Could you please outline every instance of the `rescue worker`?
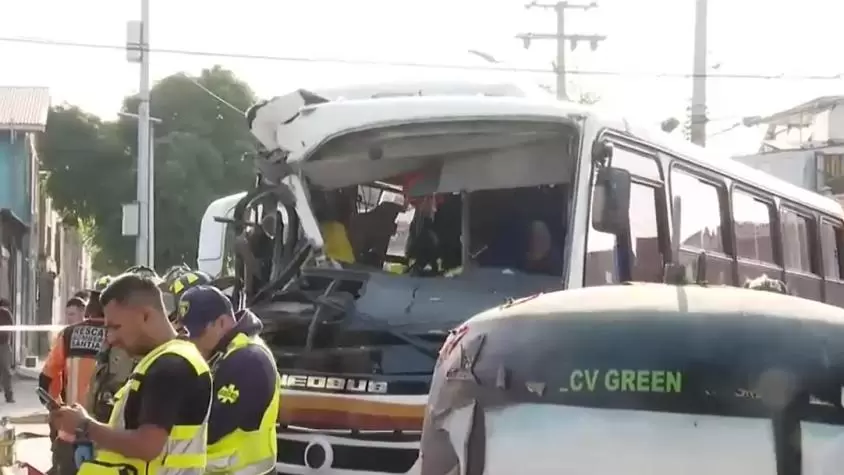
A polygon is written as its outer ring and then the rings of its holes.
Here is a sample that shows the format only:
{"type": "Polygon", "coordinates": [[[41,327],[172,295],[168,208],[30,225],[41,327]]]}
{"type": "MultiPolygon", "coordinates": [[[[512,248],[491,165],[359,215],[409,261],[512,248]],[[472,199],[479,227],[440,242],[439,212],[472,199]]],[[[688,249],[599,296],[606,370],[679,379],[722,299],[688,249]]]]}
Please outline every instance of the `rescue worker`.
{"type": "MultiPolygon", "coordinates": [[[[125,349],[112,347],[105,343],[97,357],[97,368],[90,384],[89,397],[85,408],[98,422],[107,423],[114,403],[113,396],[122,387],[132,372],[137,360],[129,355],[125,349]]],[[[159,283],[158,277],[152,269],[142,266],[133,266],[126,270],[125,274],[133,274],[148,278],[159,283]]],[[[99,294],[95,293],[98,297],[89,299],[89,305],[96,305],[97,311],[102,315],[102,308],[99,304],[99,294]]]]}
{"type": "Polygon", "coordinates": [[[185,267],[179,272],[169,272],[169,278],[162,283],[165,301],[165,307],[168,313],[168,318],[179,333],[184,333],[181,324],[178,320],[178,304],[179,298],[189,289],[201,285],[210,285],[213,279],[205,272],[198,270],[193,270],[185,267]]]}
{"type": "MultiPolygon", "coordinates": [[[[91,380],[85,407],[99,422],[107,422],[113,405],[113,396],[126,381],[134,368],[135,361],[125,350],[110,347],[106,340],[97,356],[97,365],[91,380]]],[[[91,315],[98,315],[104,319],[103,311],[99,298],[99,293],[94,293],[89,301],[87,313],[91,315]]]]}
{"type": "MultiPolygon", "coordinates": [[[[84,302],[76,296],[68,301],[67,308],[82,306],[82,320],[67,326],[59,332],[47,356],[38,380],[38,385],[56,399],[70,405],[87,403],[90,384],[96,368],[97,356],[105,341],[106,333],[102,313],[97,311],[89,302],[84,302]]],[[[52,435],[52,473],[60,475],[77,473],[74,458],[74,433],[59,431],[52,435]]],[[[96,299],[96,295],[110,282],[110,276],[104,276],[96,281],[88,297],[96,299]]]]}
{"type": "Polygon", "coordinates": [[[206,463],[206,438],[212,391],[211,373],[208,364],[194,345],[178,338],[166,315],[158,282],[150,278],[132,274],[126,274],[116,278],[100,295],[108,331],[108,343],[141,358],[128,381],[115,396],[115,403],[108,424],[97,422],[80,405],[64,406],[50,413],[50,419],[60,430],[76,432],[77,438],[90,441],[96,448],[93,459],[81,463],[78,475],[119,475],[126,474],[149,475],[193,475],[203,473],[206,463]]]}
{"type": "Polygon", "coordinates": [[[217,288],[203,285],[191,288],[182,295],[179,304],[179,313],[182,324],[187,331],[190,339],[207,359],[212,368],[214,391],[208,430],[208,452],[207,473],[214,473],[259,475],[275,471],[277,448],[276,421],[279,413],[280,379],[272,353],[258,335],[262,329],[261,321],[249,310],[234,311],[231,301],[217,288]]]}
{"type": "Polygon", "coordinates": [[[77,296],[75,295],[68,300],[65,307],[65,312],[64,316],[66,325],[75,324],[81,322],[85,319],[85,309],[87,305],[87,301],[88,297],[77,296]]]}

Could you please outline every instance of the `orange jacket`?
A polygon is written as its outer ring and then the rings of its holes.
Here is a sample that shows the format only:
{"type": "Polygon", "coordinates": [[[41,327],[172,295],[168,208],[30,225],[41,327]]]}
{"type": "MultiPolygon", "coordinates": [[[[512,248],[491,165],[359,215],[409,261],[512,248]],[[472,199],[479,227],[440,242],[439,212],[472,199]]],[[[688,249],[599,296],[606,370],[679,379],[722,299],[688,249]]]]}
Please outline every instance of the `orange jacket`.
{"type": "MultiPolygon", "coordinates": [[[[39,385],[50,393],[56,399],[70,405],[76,403],[85,404],[90,382],[96,369],[96,357],[105,341],[106,331],[103,320],[99,319],[88,319],[81,322],[67,326],[57,336],[45,361],[39,379],[39,385]]],[[[73,440],[72,434],[59,433],[60,437],[65,440],[73,440]]]]}

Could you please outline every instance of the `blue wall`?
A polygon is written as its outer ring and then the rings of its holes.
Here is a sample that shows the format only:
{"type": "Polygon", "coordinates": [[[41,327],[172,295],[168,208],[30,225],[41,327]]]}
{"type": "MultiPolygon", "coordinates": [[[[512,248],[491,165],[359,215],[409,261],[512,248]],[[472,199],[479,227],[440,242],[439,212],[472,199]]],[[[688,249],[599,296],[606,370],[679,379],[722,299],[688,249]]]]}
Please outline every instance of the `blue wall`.
{"type": "Polygon", "coordinates": [[[0,131],[0,208],[8,208],[20,219],[28,225],[31,219],[29,189],[31,169],[31,161],[25,134],[18,132],[13,143],[11,139],[11,134],[7,131],[0,131]]]}

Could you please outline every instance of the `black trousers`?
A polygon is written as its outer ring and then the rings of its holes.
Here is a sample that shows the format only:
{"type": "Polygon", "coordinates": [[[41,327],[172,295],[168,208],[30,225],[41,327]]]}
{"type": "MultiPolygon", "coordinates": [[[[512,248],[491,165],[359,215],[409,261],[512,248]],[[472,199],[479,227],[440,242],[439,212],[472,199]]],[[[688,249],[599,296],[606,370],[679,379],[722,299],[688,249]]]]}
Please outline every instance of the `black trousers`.
{"type": "Polygon", "coordinates": [[[13,351],[10,345],[6,343],[0,343],[0,388],[4,393],[6,402],[12,402],[13,400],[12,372],[13,358],[13,351]]]}

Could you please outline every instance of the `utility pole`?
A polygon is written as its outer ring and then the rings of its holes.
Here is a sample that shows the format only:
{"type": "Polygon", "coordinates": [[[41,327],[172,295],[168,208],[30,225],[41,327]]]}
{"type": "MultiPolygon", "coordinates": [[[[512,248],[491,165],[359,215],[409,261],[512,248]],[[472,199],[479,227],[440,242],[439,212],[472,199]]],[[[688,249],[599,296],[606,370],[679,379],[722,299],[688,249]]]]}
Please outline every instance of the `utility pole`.
{"type": "Polygon", "coordinates": [[[556,13],[557,19],[557,33],[525,33],[515,36],[524,42],[525,49],[529,47],[532,40],[555,40],[557,44],[557,56],[555,68],[557,86],[556,90],[558,99],[563,100],[568,99],[566,88],[565,66],[566,40],[571,41],[571,48],[573,52],[579,41],[588,41],[593,51],[597,49],[599,43],[607,38],[603,35],[565,34],[565,10],[581,10],[586,11],[597,7],[597,2],[586,4],[571,4],[566,1],[559,1],[555,3],[545,4],[534,1],[524,6],[528,9],[535,8],[553,9],[556,13]]]}
{"type": "Polygon", "coordinates": [[[152,198],[153,180],[150,151],[151,134],[150,115],[149,44],[149,0],[141,0],[141,21],[134,20],[127,23],[127,43],[126,47],[127,59],[130,63],[138,63],[140,73],[138,97],[139,101],[137,117],[138,123],[138,134],[136,170],[137,176],[137,200],[133,203],[124,204],[123,229],[124,236],[136,236],[136,264],[152,267],[151,255],[152,251],[152,198]]]}
{"type": "Polygon", "coordinates": [[[149,162],[150,156],[150,111],[149,107],[150,95],[149,64],[149,0],[141,0],[140,68],[138,119],[137,199],[139,206],[139,231],[137,243],[136,260],[139,265],[149,265],[149,243],[151,239],[149,221],[150,195],[149,191],[151,187],[149,182],[151,178],[149,162]]]}
{"type": "MultiPolygon", "coordinates": [[[[149,230],[148,234],[149,238],[146,250],[147,254],[147,260],[144,264],[154,269],[154,253],[155,235],[154,226],[155,222],[154,213],[154,132],[155,125],[163,123],[161,119],[154,117],[149,117],[150,142],[149,147],[149,155],[150,157],[148,171],[150,179],[146,181],[149,187],[146,196],[150,204],[146,210],[148,216],[147,221],[149,230]]],[[[140,121],[140,115],[124,112],[118,112],[119,116],[128,118],[140,121]]],[[[139,209],[138,222],[143,221],[139,213],[143,210],[139,209]]]]}
{"type": "Polygon", "coordinates": [[[155,269],[155,228],[154,205],[155,196],[154,187],[155,180],[154,169],[154,144],[155,140],[154,125],[155,122],[160,122],[160,119],[150,117],[148,148],[148,166],[147,168],[148,178],[147,182],[148,186],[147,200],[148,198],[148,207],[147,211],[148,217],[148,245],[147,249],[148,253],[147,263],[148,267],[155,269]]]}
{"type": "Polygon", "coordinates": [[[693,84],[691,114],[691,142],[701,146],[705,146],[706,136],[707,109],[706,102],[707,48],[707,14],[708,0],[696,0],[695,23],[693,84]]]}

